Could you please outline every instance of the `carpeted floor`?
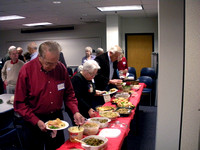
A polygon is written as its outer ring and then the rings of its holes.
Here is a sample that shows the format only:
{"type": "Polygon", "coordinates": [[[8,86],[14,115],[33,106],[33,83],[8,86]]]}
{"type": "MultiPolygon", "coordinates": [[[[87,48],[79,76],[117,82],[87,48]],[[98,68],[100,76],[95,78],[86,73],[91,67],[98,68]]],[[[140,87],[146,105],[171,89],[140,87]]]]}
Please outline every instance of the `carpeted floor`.
{"type": "Polygon", "coordinates": [[[127,148],[122,147],[122,150],[126,150],[124,149],[131,150],[155,150],[155,144],[156,126],[156,121],[157,111],[157,107],[151,106],[139,106],[139,111],[136,113],[139,113],[139,119],[138,117],[139,123],[137,127],[136,121],[136,117],[135,116],[131,123],[131,129],[127,138],[127,144],[125,147],[127,148]]]}

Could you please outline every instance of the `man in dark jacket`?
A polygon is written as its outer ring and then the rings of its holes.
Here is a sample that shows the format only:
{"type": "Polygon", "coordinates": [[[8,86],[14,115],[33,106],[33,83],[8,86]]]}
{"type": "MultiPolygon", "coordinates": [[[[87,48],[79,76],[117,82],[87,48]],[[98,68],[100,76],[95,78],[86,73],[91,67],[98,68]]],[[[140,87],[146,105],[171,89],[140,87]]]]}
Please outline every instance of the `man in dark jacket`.
{"type": "Polygon", "coordinates": [[[116,86],[121,84],[122,82],[122,80],[120,80],[117,74],[117,62],[118,58],[121,54],[122,53],[122,49],[118,46],[116,45],[114,46],[107,51],[109,52],[103,53],[103,54],[96,57],[95,60],[100,64],[98,65],[102,68],[98,71],[98,73],[94,79],[95,79],[95,81],[96,89],[101,90],[109,90],[111,88],[116,87],[116,86]]]}

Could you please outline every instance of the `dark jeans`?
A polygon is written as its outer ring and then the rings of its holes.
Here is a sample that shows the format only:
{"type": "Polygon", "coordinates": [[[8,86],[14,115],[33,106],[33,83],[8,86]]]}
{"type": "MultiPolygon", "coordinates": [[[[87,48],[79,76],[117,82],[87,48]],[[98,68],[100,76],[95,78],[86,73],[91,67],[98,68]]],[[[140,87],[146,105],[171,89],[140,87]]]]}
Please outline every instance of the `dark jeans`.
{"type": "MultiPolygon", "coordinates": [[[[54,138],[51,137],[51,131],[49,130],[46,132],[42,132],[37,125],[35,126],[34,127],[31,123],[24,121],[22,124],[22,138],[23,148],[26,150],[44,150],[44,146],[45,148],[45,150],[54,150],[60,147],[64,142],[64,135],[63,131],[59,130],[57,133],[56,137],[54,138]]],[[[63,119],[62,111],[60,111],[55,113],[47,115],[36,115],[40,120],[44,121],[44,123],[48,121],[49,120],[53,120],[57,118],[63,119]]]]}

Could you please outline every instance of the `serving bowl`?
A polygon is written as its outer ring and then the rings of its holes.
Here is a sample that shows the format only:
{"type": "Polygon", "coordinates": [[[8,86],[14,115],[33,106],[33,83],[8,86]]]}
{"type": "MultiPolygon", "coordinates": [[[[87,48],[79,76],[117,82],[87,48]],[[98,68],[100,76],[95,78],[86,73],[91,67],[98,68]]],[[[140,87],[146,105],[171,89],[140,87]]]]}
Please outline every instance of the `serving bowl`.
{"type": "Polygon", "coordinates": [[[87,119],[90,121],[96,122],[101,126],[98,128],[103,128],[107,127],[109,123],[111,120],[109,118],[105,117],[95,117],[87,119]]]}
{"type": "Polygon", "coordinates": [[[99,113],[100,116],[109,118],[109,119],[113,120],[120,116],[118,112],[107,111],[103,111],[99,113]]]}
{"type": "Polygon", "coordinates": [[[100,136],[96,135],[92,135],[88,136],[82,139],[81,141],[85,142],[86,144],[86,145],[82,143],[81,145],[83,149],[84,148],[86,150],[104,150],[107,146],[108,139],[105,137],[100,136]],[[99,145],[97,146],[92,146],[92,143],[96,143],[97,142],[96,140],[98,140],[99,142],[103,142],[99,145]]]}
{"type": "Polygon", "coordinates": [[[82,126],[84,129],[83,134],[88,135],[94,135],[98,133],[100,125],[99,123],[91,121],[87,121],[87,122],[82,125],[82,126]]]}

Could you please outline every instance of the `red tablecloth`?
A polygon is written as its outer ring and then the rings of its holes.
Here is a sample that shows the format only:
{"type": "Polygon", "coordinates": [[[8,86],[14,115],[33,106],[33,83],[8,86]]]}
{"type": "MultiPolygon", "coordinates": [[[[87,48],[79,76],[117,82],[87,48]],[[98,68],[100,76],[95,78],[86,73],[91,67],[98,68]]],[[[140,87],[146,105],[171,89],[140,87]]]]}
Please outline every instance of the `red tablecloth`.
{"type": "MultiPolygon", "coordinates": [[[[133,109],[131,114],[127,117],[120,117],[110,122],[109,124],[112,124],[119,120],[120,123],[124,123],[127,124],[128,127],[125,129],[119,129],[121,130],[121,134],[116,138],[108,138],[108,145],[106,149],[107,150],[120,150],[123,143],[124,138],[127,136],[130,130],[130,123],[133,118],[134,117],[136,108],[135,109],[133,109]]],[[[61,146],[61,147],[56,150],[69,150],[73,148],[82,149],[81,144],[79,143],[73,143],[68,140],[61,146]]],[[[139,104],[143,88],[146,86],[144,83],[140,83],[141,87],[140,88],[137,92],[137,96],[131,96],[130,98],[130,102],[137,107],[138,103],[139,104]]],[[[108,106],[112,105],[112,103],[110,102],[108,102],[103,105],[108,106]]]]}

